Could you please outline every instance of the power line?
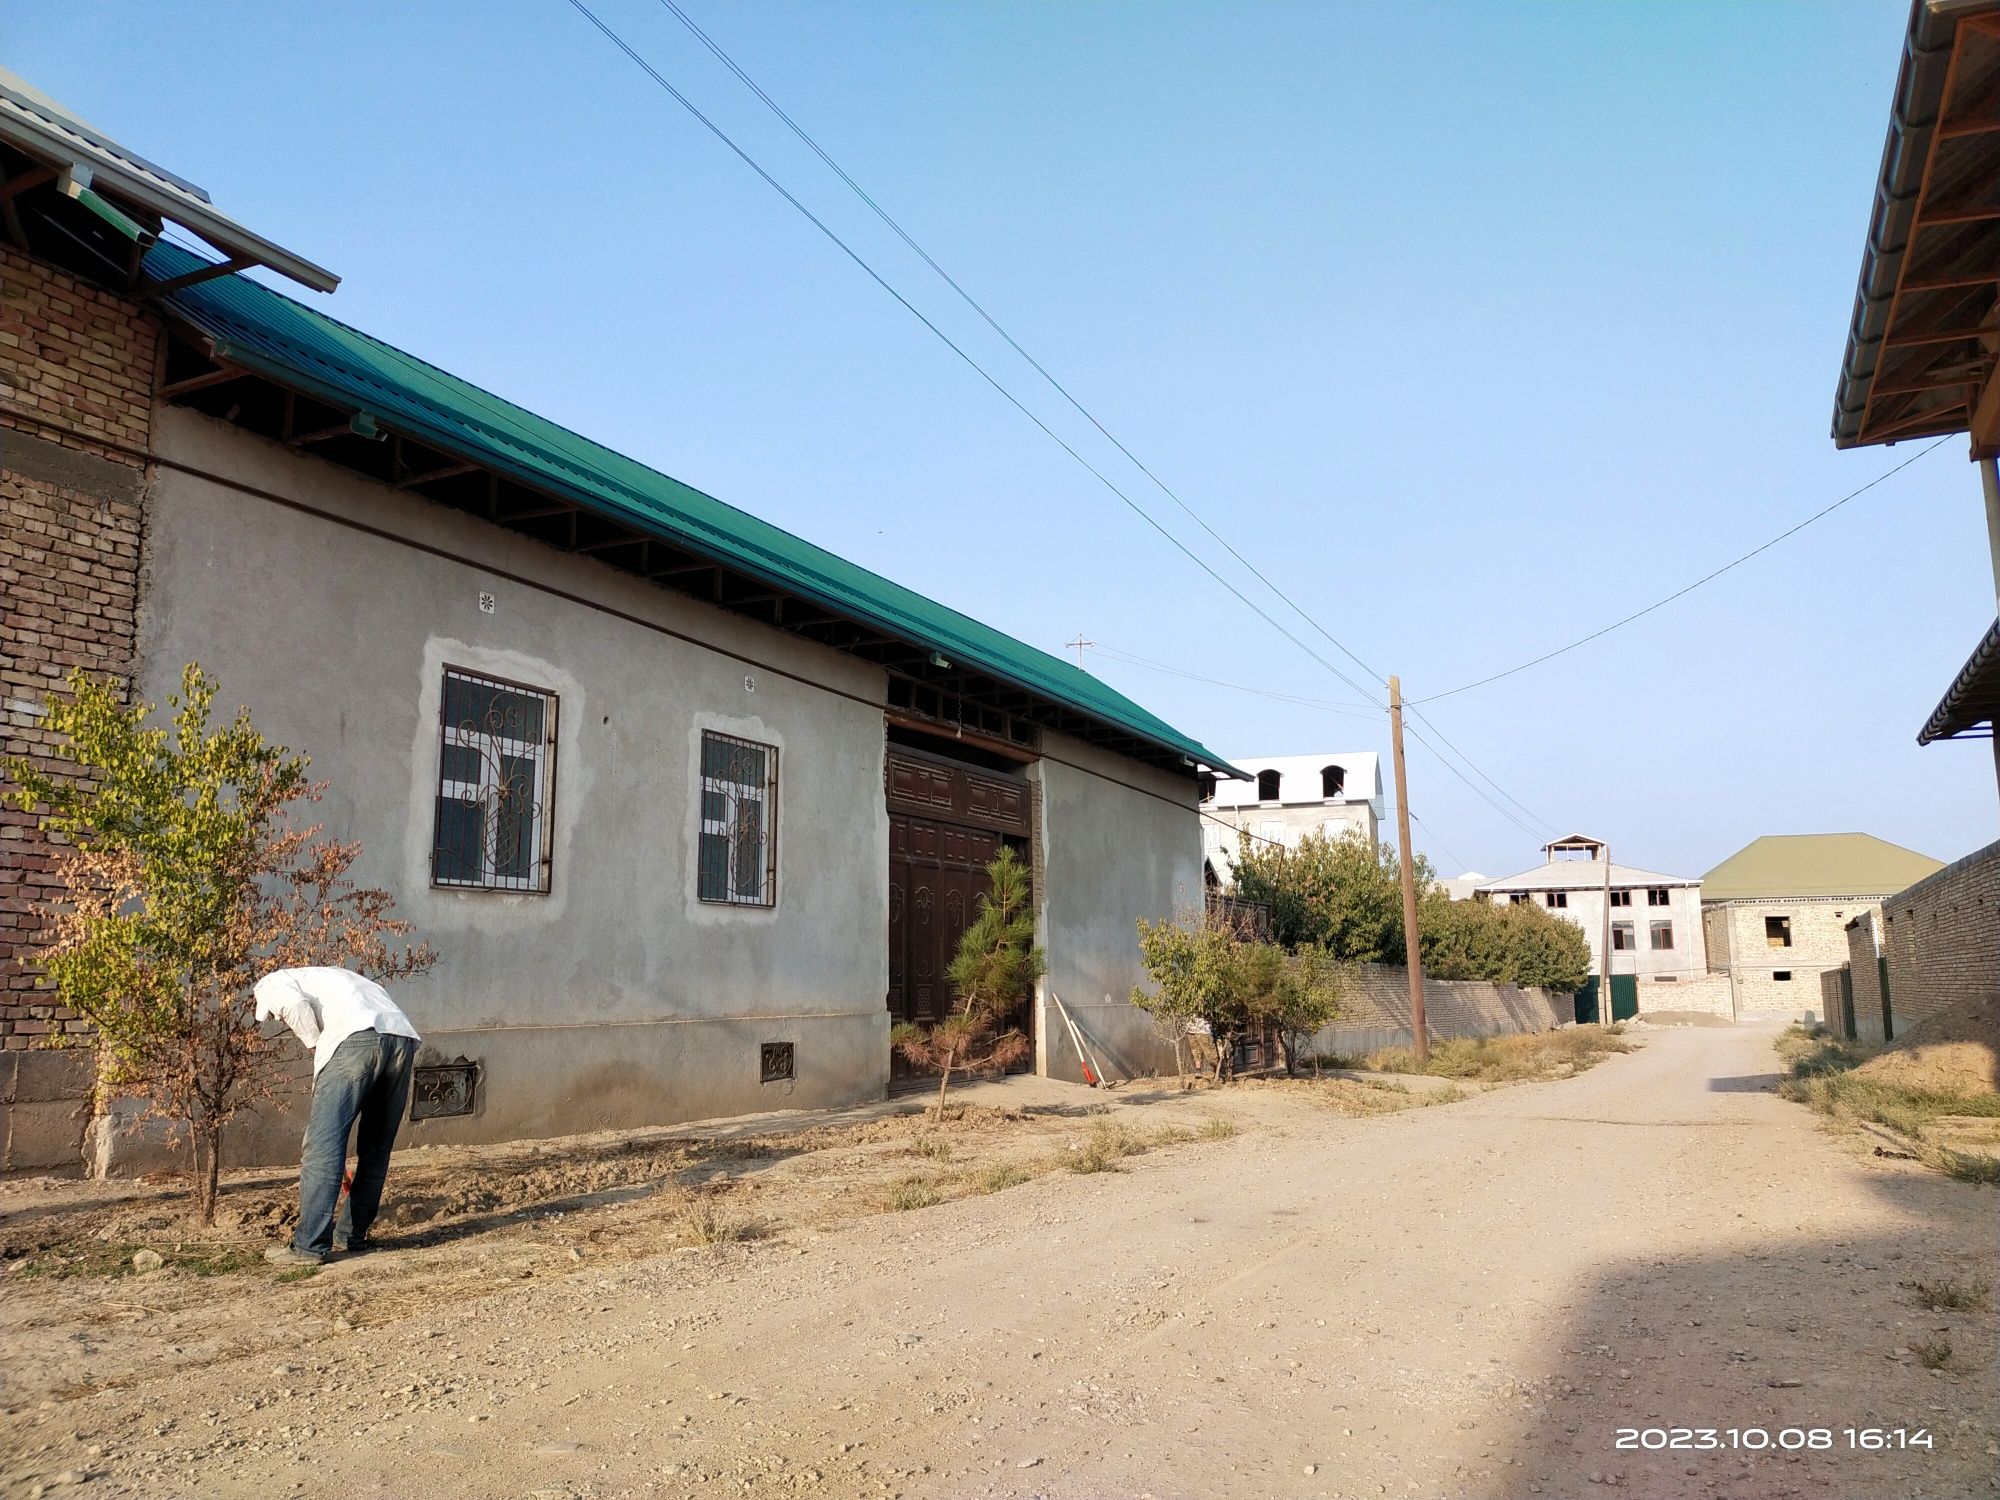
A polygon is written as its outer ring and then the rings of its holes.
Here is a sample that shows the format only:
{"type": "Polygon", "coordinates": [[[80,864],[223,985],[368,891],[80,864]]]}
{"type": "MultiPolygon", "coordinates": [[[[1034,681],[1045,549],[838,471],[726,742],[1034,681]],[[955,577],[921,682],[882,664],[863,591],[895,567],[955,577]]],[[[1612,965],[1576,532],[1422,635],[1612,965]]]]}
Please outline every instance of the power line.
{"type": "MultiPolygon", "coordinates": [[[[695,38],[747,88],[888,228],[914,253],[1034,371],[1188,517],[1298,617],[1377,682],[1386,684],[1386,679],[1335,636],[1264,573],[1127,446],[953,276],[723,48],[674,0],[659,0],[695,38]]],[[[1552,830],[1556,826],[1532,813],[1454,744],[1453,751],[1485,782],[1533,820],[1552,830]]],[[[1366,690],[1358,689],[1378,713],[1384,706],[1366,690]]],[[[1170,672],[1176,669],[1141,660],[1135,663],[1170,672]]],[[[1427,717],[1423,721],[1443,740],[1443,732],[1427,717]]],[[[1193,680],[1215,682],[1198,674],[1177,673],[1193,680]]],[[[1433,746],[1426,746],[1442,761],[1443,755],[1433,746]]]]}
{"type": "Polygon", "coordinates": [[[765,169],[581,0],[568,0],[578,12],[866,274],[992,388],[1124,504],[1192,562],[1282,636],[1356,692],[1368,697],[1368,691],[1290,632],[1179,539],[1021,401],[936,324],[890,284],[874,267],[765,169]]]}
{"type": "MultiPolygon", "coordinates": [[[[575,9],[669,95],[989,385],[1126,506],[1275,631],[1373,705],[1381,708],[1381,700],[1282,625],[1191,549],[1039,417],[918,308],[596,14],[581,0],[568,0],[575,9]]],[[[662,0],[675,15],[962,298],[1115,447],[1297,616],[1379,683],[1386,680],[1250,562],[1105,427],[950,275],[703,31],[671,0],[662,0]]],[[[1494,809],[1533,837],[1540,835],[1471,781],[1436,748],[1411,730],[1434,756],[1494,809]]],[[[1497,788],[1498,783],[1468,760],[1480,777],[1497,788]]]]}
{"type": "Polygon", "coordinates": [[[1097,642],[1090,642],[1089,649],[1119,664],[1134,666],[1243,693],[1322,710],[1342,716],[1375,720],[1382,711],[1356,702],[1320,699],[1253,687],[1207,676],[1129,653],[1097,642]]]}
{"type": "Polygon", "coordinates": [[[1629,615],[1565,645],[1510,668],[1415,701],[1419,703],[1435,702],[1501,680],[1570,652],[1662,608],[1754,558],[1823,518],[1913,464],[1952,438],[1947,434],[1883,473],[1776,536],[1680,589],[1629,615]]]}
{"type": "Polygon", "coordinates": [[[660,0],[704,46],[749,89],[920,259],[1057,393],[1167,497],[1246,570],[1362,670],[1382,682],[1382,676],[1308,614],[1146,464],[1032,354],[722,48],[673,0],[660,0]]]}

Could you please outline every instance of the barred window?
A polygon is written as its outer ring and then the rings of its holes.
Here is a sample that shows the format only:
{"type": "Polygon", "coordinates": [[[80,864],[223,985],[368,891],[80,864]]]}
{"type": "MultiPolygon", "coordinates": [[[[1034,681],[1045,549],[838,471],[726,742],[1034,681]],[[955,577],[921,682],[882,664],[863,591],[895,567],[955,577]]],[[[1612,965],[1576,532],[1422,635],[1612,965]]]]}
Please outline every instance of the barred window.
{"type": "Polygon", "coordinates": [[[447,667],[443,684],[432,869],[434,884],[475,889],[546,892],[550,884],[549,812],[553,799],[558,698],[552,693],[447,667]]]}
{"type": "Polygon", "coordinates": [[[769,907],[775,902],[778,748],[712,732],[703,732],[701,755],[701,824],[698,860],[698,898],[704,901],[769,907]]]}

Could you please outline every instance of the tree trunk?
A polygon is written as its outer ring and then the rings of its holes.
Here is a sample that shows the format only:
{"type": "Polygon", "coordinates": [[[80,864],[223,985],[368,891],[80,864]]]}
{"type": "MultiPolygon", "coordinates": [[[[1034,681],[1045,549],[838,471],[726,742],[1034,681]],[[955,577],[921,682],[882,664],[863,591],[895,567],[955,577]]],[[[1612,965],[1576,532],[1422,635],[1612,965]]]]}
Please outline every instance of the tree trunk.
{"type": "Polygon", "coordinates": [[[944,1121],[945,1115],[946,1094],[952,1070],[953,1054],[948,1054],[945,1059],[941,1073],[940,1088],[936,1107],[937,1119],[940,1124],[944,1121]]]}
{"type": "Polygon", "coordinates": [[[218,1191],[221,1126],[200,1120],[193,1125],[193,1184],[198,1222],[206,1228],[214,1225],[218,1191]]]}

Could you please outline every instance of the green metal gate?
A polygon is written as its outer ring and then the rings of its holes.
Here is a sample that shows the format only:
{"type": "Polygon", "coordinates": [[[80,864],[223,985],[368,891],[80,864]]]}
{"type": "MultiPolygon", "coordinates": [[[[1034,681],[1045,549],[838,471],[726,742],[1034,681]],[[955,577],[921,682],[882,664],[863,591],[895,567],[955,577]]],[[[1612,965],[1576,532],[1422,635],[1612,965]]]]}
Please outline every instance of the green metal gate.
{"type": "MultiPolygon", "coordinates": [[[[1637,988],[1637,977],[1632,975],[1612,975],[1611,979],[1612,1015],[1614,1021],[1633,1019],[1638,1013],[1637,988]]],[[[1575,1019],[1578,1024],[1597,1024],[1599,1008],[1599,977],[1594,975],[1574,994],[1575,1019]]]]}

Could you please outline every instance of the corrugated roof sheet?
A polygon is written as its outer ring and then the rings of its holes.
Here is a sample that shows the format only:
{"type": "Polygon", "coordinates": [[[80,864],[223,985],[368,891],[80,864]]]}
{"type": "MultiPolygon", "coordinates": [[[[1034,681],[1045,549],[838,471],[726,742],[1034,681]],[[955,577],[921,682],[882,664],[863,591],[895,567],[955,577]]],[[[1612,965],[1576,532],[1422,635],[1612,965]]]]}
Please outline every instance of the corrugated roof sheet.
{"type": "Polygon", "coordinates": [[[1970,734],[1983,724],[2000,733],[2000,619],[1996,619],[1978,644],[1917,736],[1919,745],[1970,734]]]}
{"type": "Polygon", "coordinates": [[[97,188],[118,195],[160,217],[186,226],[219,250],[265,266],[317,290],[330,292],[339,284],[338,276],[246,227],[214,207],[207,191],[131,151],[19,76],[0,67],[0,138],[32,157],[75,176],[77,195],[97,188]]]}
{"type": "Polygon", "coordinates": [[[1760,837],[1709,871],[1703,878],[1703,901],[1820,896],[1884,896],[1901,890],[1943,867],[1940,861],[1865,833],[1774,835],[1760,837]]]}
{"type": "MultiPolygon", "coordinates": [[[[1557,860],[1515,875],[1482,882],[1480,889],[1496,892],[1515,890],[1578,890],[1601,889],[1605,882],[1605,869],[1602,861],[1582,859],[1557,860]]],[[[1675,887],[1696,884],[1693,879],[1619,865],[1611,864],[1611,884],[1614,889],[1658,886],[1675,887]]]]}
{"type": "MultiPolygon", "coordinates": [[[[167,307],[215,341],[219,357],[341,406],[358,408],[411,437],[577,503],[827,608],[1208,767],[1241,775],[1213,752],[1086,672],[601,445],[242,276],[232,274],[166,294],[167,307]]],[[[164,242],[147,252],[146,271],[162,281],[198,268],[204,262],[164,242]]]]}

